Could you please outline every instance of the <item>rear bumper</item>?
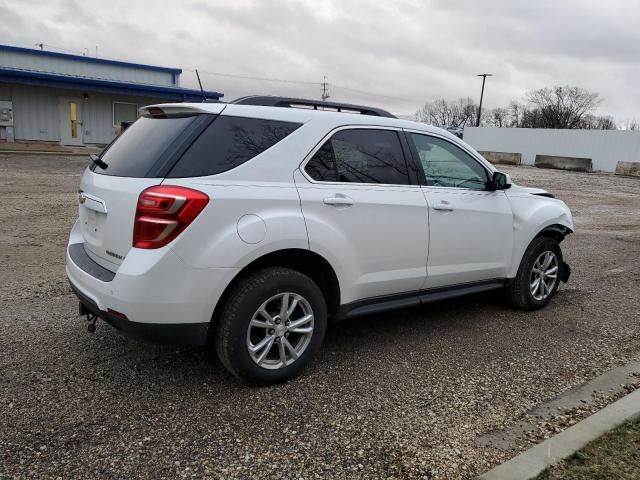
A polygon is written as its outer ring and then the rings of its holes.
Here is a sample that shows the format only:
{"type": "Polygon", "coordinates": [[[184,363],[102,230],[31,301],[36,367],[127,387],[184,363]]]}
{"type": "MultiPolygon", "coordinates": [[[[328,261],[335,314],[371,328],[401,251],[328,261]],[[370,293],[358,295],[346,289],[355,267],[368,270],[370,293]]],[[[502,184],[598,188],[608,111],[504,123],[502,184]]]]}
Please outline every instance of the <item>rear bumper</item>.
{"type": "Polygon", "coordinates": [[[92,313],[126,335],[138,339],[154,343],[163,344],[201,346],[206,343],[209,325],[209,323],[177,324],[165,324],[143,323],[129,321],[112,314],[107,311],[100,310],[97,304],[79,290],[70,281],[70,286],[80,301],[80,314],[92,313]]]}
{"type": "Polygon", "coordinates": [[[224,291],[239,270],[235,268],[195,268],[187,264],[168,247],[152,250],[131,249],[115,273],[106,271],[80,250],[84,247],[74,225],[67,251],[66,273],[74,291],[86,308],[123,332],[164,343],[200,345],[206,343],[208,327],[215,307],[224,291]],[[110,310],[124,314],[126,319],[110,314],[110,310]]]}

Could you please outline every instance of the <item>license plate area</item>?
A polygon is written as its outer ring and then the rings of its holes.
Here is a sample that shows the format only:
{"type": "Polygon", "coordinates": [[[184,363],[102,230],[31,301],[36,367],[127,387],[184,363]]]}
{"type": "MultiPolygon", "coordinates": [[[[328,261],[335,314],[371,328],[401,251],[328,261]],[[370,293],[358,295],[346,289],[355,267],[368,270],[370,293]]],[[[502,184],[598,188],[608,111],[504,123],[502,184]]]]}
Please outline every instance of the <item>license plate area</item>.
{"type": "Polygon", "coordinates": [[[102,239],[102,234],[101,229],[104,224],[106,215],[82,206],[81,217],[85,240],[96,246],[100,246],[102,239]]]}

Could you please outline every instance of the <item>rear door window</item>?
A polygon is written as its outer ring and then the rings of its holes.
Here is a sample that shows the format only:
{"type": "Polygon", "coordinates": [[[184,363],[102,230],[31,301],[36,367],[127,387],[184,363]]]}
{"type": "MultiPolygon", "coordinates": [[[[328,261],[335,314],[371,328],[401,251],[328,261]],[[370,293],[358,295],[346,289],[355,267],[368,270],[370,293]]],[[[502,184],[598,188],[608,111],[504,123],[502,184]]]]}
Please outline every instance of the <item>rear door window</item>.
{"type": "Polygon", "coordinates": [[[305,168],[308,175],[315,180],[322,181],[353,183],[394,184],[409,185],[411,182],[401,143],[397,132],[393,130],[375,129],[348,129],[337,132],[321,147],[307,164],[305,168]]]}
{"type": "Polygon", "coordinates": [[[297,123],[251,118],[224,116],[219,116],[209,126],[195,141],[179,160],[167,176],[171,178],[191,177],[212,175],[224,172],[236,167],[253,158],[279,142],[302,125],[297,123]]]}
{"type": "Polygon", "coordinates": [[[174,118],[157,118],[141,117],[122,133],[104,152],[101,157],[107,165],[107,169],[93,168],[95,173],[106,175],[143,178],[148,177],[156,164],[173,144],[178,141],[183,133],[195,120],[197,116],[174,118]]]}

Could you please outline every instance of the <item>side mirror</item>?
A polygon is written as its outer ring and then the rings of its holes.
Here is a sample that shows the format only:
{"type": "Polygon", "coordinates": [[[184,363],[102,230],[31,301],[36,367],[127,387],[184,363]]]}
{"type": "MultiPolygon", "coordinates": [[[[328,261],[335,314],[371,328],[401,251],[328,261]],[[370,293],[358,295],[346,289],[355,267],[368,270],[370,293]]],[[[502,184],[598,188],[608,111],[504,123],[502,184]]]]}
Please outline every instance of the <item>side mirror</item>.
{"type": "Polygon", "coordinates": [[[493,191],[498,190],[505,190],[510,188],[512,186],[510,175],[497,171],[493,173],[493,177],[489,183],[489,190],[493,191]]]}

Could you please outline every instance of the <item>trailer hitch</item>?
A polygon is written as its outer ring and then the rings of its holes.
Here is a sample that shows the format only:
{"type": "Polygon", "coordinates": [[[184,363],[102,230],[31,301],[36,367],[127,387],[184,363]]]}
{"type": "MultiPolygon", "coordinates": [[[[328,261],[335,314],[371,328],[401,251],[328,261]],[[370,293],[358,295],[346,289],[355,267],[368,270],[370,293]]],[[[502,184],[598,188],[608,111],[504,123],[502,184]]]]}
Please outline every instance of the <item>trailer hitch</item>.
{"type": "Polygon", "coordinates": [[[84,304],[80,302],[79,305],[79,312],[80,316],[84,316],[88,324],[87,323],[88,332],[94,333],[96,329],[96,323],[98,316],[90,311],[84,304]]]}
{"type": "Polygon", "coordinates": [[[88,328],[88,332],[93,333],[95,332],[96,328],[97,315],[89,313],[86,315],[86,319],[88,323],[87,328],[88,328]]]}

